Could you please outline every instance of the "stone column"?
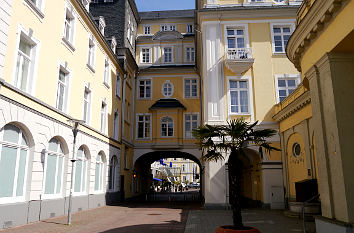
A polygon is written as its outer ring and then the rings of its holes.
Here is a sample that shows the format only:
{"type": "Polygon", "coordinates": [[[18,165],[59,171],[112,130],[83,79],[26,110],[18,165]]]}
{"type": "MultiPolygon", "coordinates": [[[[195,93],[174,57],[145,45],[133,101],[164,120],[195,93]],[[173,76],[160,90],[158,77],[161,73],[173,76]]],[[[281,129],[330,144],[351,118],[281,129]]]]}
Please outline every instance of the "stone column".
{"type": "Polygon", "coordinates": [[[309,81],[313,113],[313,119],[318,159],[319,173],[319,184],[321,197],[322,211],[322,216],[349,223],[354,221],[354,159],[352,146],[354,142],[353,136],[354,132],[354,53],[327,53],[305,74],[309,81]]]}

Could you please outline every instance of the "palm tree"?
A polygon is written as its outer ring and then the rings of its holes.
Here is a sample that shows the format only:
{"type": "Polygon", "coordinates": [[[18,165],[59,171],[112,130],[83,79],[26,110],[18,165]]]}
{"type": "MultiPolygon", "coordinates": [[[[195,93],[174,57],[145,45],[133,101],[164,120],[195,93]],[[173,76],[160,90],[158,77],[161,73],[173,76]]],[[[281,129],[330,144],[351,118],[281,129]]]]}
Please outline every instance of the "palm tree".
{"type": "Polygon", "coordinates": [[[217,161],[221,159],[225,159],[225,155],[229,154],[228,162],[229,180],[229,189],[230,203],[233,213],[233,224],[232,229],[245,229],[243,225],[241,213],[241,195],[240,182],[242,166],[242,157],[246,157],[245,149],[251,146],[255,146],[259,148],[260,155],[263,156],[263,149],[267,152],[274,150],[280,150],[272,146],[266,139],[275,135],[277,131],[270,129],[257,129],[255,128],[258,122],[252,124],[247,122],[242,118],[240,119],[228,121],[227,125],[207,125],[201,126],[194,130],[193,133],[194,137],[198,140],[199,147],[203,150],[202,160],[207,161],[217,161]]]}

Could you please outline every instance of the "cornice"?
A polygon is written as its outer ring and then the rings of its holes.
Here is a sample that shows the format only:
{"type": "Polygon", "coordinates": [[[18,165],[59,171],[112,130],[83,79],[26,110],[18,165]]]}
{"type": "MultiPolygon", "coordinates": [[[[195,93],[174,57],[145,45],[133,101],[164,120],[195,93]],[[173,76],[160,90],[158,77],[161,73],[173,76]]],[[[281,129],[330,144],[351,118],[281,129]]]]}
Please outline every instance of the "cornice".
{"type": "MultiPolygon", "coordinates": [[[[304,53],[307,49],[313,42],[324,30],[326,26],[330,24],[336,14],[348,0],[316,0],[311,7],[308,12],[300,22],[296,29],[289,40],[287,46],[286,50],[288,58],[292,61],[297,69],[301,72],[300,60],[304,53]]],[[[304,7],[306,2],[304,2],[300,8],[300,12],[304,7]]],[[[300,13],[298,12],[298,18],[300,13]]]]}
{"type": "Polygon", "coordinates": [[[282,121],[291,116],[306,106],[311,103],[311,100],[310,91],[308,91],[304,93],[292,102],[283,109],[273,116],[273,119],[277,121],[278,122],[282,121]]]}

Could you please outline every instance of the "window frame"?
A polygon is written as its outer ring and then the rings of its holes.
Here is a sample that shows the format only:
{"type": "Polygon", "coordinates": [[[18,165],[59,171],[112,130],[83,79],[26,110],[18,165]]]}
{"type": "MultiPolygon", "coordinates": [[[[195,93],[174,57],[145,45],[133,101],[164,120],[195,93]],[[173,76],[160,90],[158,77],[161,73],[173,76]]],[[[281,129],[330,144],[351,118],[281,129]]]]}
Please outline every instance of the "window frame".
{"type": "Polygon", "coordinates": [[[152,48],[150,47],[141,47],[140,50],[140,63],[145,64],[152,64],[152,48]],[[145,57],[145,62],[144,59],[143,55],[147,52],[142,51],[144,50],[148,50],[149,59],[147,62],[145,57]]]}
{"type": "Polygon", "coordinates": [[[194,34],[195,33],[194,30],[194,24],[186,24],[186,33],[189,34],[194,34]],[[191,31],[189,30],[190,28],[190,26],[192,30],[191,31]]]}
{"type": "Polygon", "coordinates": [[[94,189],[94,193],[103,193],[105,189],[104,181],[105,167],[105,156],[103,152],[101,150],[97,155],[95,159],[95,172],[94,189]],[[96,177],[97,173],[96,168],[97,170],[97,163],[100,168],[98,180],[99,180],[99,186],[97,190],[96,188],[96,177]],[[97,158],[99,155],[101,158],[100,162],[99,160],[98,162],[97,158]]]}
{"type": "Polygon", "coordinates": [[[91,118],[92,101],[92,90],[89,85],[85,84],[84,87],[83,104],[84,102],[83,107],[83,116],[82,118],[85,124],[88,125],[90,124],[91,118]],[[89,95],[89,99],[87,100],[90,100],[86,102],[88,102],[87,115],[87,121],[86,121],[84,116],[85,116],[84,108],[85,100],[85,92],[87,91],[89,95]]]}
{"type": "Polygon", "coordinates": [[[171,98],[171,97],[174,93],[174,86],[172,82],[169,81],[171,80],[166,80],[162,85],[162,90],[161,88],[162,95],[166,98],[171,98]],[[170,95],[166,94],[165,94],[164,90],[165,92],[165,85],[169,85],[167,84],[171,85],[171,91],[170,95]]]}
{"type": "Polygon", "coordinates": [[[71,71],[68,67],[66,63],[63,64],[63,63],[59,61],[58,67],[58,79],[56,92],[55,101],[55,108],[62,112],[67,113],[68,113],[70,97],[70,87],[71,75],[71,71]],[[59,83],[60,79],[59,81],[60,70],[61,71],[65,74],[66,84],[64,97],[63,104],[63,109],[61,110],[58,107],[58,99],[59,83]]]}
{"type": "Polygon", "coordinates": [[[32,3],[34,2],[30,0],[23,0],[24,4],[35,14],[38,19],[42,21],[45,16],[44,14],[44,10],[45,0],[42,0],[36,1],[36,3],[32,3]],[[37,5],[37,1],[40,3],[38,4],[37,5]]]}
{"type": "Polygon", "coordinates": [[[100,115],[100,132],[106,135],[107,135],[107,128],[108,112],[108,105],[106,101],[106,100],[103,99],[101,102],[100,115]]]}
{"type": "Polygon", "coordinates": [[[110,84],[108,83],[110,83],[111,69],[110,60],[106,57],[105,56],[104,65],[104,75],[103,84],[108,88],[110,88],[110,84]]]}
{"type": "MultiPolygon", "coordinates": [[[[189,115],[192,117],[193,115],[196,115],[197,117],[197,127],[201,126],[200,125],[200,116],[198,112],[185,112],[183,115],[183,138],[186,139],[195,139],[191,133],[191,136],[189,137],[187,137],[186,132],[187,134],[186,125],[186,116],[189,115]]],[[[193,121],[191,117],[190,124],[191,122],[191,127],[192,129],[192,125],[193,121]]]]}
{"type": "Polygon", "coordinates": [[[77,13],[74,8],[71,4],[67,2],[65,6],[64,16],[64,20],[63,31],[62,40],[65,46],[72,52],[76,51],[75,50],[75,43],[76,27],[77,17],[77,13]],[[69,34],[69,38],[67,38],[67,26],[66,28],[67,23],[67,19],[68,13],[71,20],[70,21],[71,25],[69,34]]]}
{"type": "Polygon", "coordinates": [[[195,62],[195,48],[192,46],[186,46],[185,49],[185,62],[189,62],[190,63],[195,62]],[[188,53],[190,53],[190,59],[188,59],[188,53]],[[193,48],[193,52],[192,50],[193,48]],[[193,57],[192,55],[193,53],[193,57]]]}
{"type": "Polygon", "coordinates": [[[109,167],[108,181],[108,185],[107,192],[117,192],[118,190],[118,186],[117,179],[118,181],[117,175],[118,163],[118,156],[115,155],[114,154],[110,160],[109,167]],[[113,182],[112,185],[113,186],[111,189],[111,182],[113,182]],[[112,162],[115,161],[115,163],[112,162]]]}
{"type": "Polygon", "coordinates": [[[160,118],[160,137],[163,138],[173,138],[175,134],[175,127],[173,118],[170,116],[164,116],[160,118]],[[162,127],[164,123],[163,122],[164,119],[171,119],[172,121],[172,134],[170,137],[168,134],[168,130],[169,128],[167,123],[166,130],[166,136],[163,136],[163,131],[162,127]]]}
{"type": "Polygon", "coordinates": [[[90,169],[90,165],[91,161],[90,160],[89,153],[86,148],[82,145],[76,150],[76,156],[75,154],[76,162],[74,163],[75,175],[73,181],[74,182],[73,189],[73,196],[79,196],[84,195],[88,193],[89,181],[90,174],[89,173],[90,169]],[[84,169],[80,170],[82,171],[81,175],[80,187],[80,191],[78,192],[75,191],[76,178],[77,170],[77,161],[79,160],[83,161],[83,165],[84,163],[86,167],[86,169],[85,173],[83,173],[84,171],[84,169]],[[84,157],[82,159],[78,157],[78,154],[77,154],[80,149],[81,147],[83,152],[84,157]],[[82,185],[82,181],[85,181],[85,185],[83,188],[82,185]],[[85,177],[82,176],[84,174],[85,174],[85,177]]]}
{"type": "MultiPolygon", "coordinates": [[[[295,85],[296,85],[294,89],[295,90],[297,89],[301,82],[301,78],[299,74],[278,74],[276,75],[275,76],[275,81],[276,99],[277,103],[281,103],[279,95],[279,90],[286,90],[286,92],[289,88],[287,87],[283,88],[279,88],[278,84],[279,80],[279,79],[290,80],[295,80],[295,85]]],[[[291,93],[284,97],[287,98],[291,93]]]]}
{"type": "Polygon", "coordinates": [[[286,21],[282,22],[276,23],[271,23],[270,26],[271,35],[272,47],[272,51],[273,55],[285,55],[286,51],[286,45],[284,46],[283,36],[284,34],[282,33],[280,34],[282,39],[282,45],[283,51],[279,52],[275,51],[275,42],[274,38],[275,34],[273,30],[274,30],[274,27],[278,27],[282,28],[285,27],[289,27],[291,32],[290,31],[290,36],[292,35],[295,29],[295,25],[294,21],[286,21]]]}
{"type": "MultiPolygon", "coordinates": [[[[225,51],[224,52],[227,57],[228,51],[229,50],[228,43],[228,39],[227,30],[230,29],[236,30],[239,29],[243,29],[244,31],[244,37],[243,35],[244,41],[244,48],[242,48],[246,51],[250,49],[249,37],[249,33],[248,24],[228,24],[224,25],[224,32],[225,30],[224,37],[224,42],[225,46],[224,47],[225,51]]],[[[231,49],[238,49],[236,48],[230,48],[231,49]]],[[[237,42],[236,43],[237,45],[237,42]]]]}
{"type": "Polygon", "coordinates": [[[161,24],[160,27],[160,31],[177,31],[177,25],[175,24],[161,24]],[[168,27],[168,29],[167,30],[163,30],[164,27],[168,27]],[[171,29],[174,28],[174,30],[171,29]]]}
{"type": "Polygon", "coordinates": [[[138,140],[151,140],[152,134],[152,114],[150,113],[140,113],[136,114],[136,126],[137,124],[136,130],[136,134],[135,139],[138,140]],[[143,122],[143,135],[147,134],[146,133],[145,129],[147,128],[146,125],[146,123],[149,123],[149,137],[138,137],[139,133],[139,122],[143,122]],[[139,116],[143,116],[144,117],[144,121],[139,121],[139,116]],[[145,121],[145,116],[147,116],[149,117],[149,121],[145,121]]]}
{"type": "Polygon", "coordinates": [[[165,64],[169,64],[174,63],[174,47],[172,46],[164,46],[163,48],[162,46],[162,51],[163,63],[165,64]],[[166,61],[166,53],[165,49],[171,49],[171,51],[169,52],[171,55],[171,61],[166,61]]]}
{"type": "Polygon", "coordinates": [[[142,100],[144,99],[151,100],[152,98],[153,91],[152,93],[153,83],[152,78],[138,78],[137,83],[137,99],[141,99],[142,100]],[[144,83],[144,96],[142,97],[140,97],[140,90],[141,88],[140,81],[143,81],[144,83]],[[150,97],[147,97],[146,86],[147,88],[146,81],[150,81],[150,97]]]}
{"type": "Polygon", "coordinates": [[[117,69],[116,82],[116,88],[115,86],[116,90],[115,89],[116,93],[116,97],[120,98],[119,99],[121,98],[121,94],[122,80],[121,76],[118,70],[117,69]]]}
{"type": "Polygon", "coordinates": [[[95,40],[92,34],[89,35],[88,51],[87,62],[87,66],[91,72],[92,70],[93,74],[95,71],[95,67],[94,69],[96,58],[96,50],[97,45],[95,40]]]}
{"type": "Polygon", "coordinates": [[[199,79],[196,77],[184,77],[183,80],[183,98],[186,99],[198,99],[199,97],[199,79]],[[196,84],[197,90],[196,96],[192,96],[192,82],[191,85],[190,92],[190,96],[186,96],[187,93],[186,88],[186,81],[188,80],[196,80],[196,84]]]}
{"type": "Polygon", "coordinates": [[[114,138],[117,142],[119,139],[119,119],[120,119],[118,110],[117,108],[114,112],[113,117],[113,140],[114,138]],[[117,119],[116,117],[117,115],[117,119]]]}
{"type": "Polygon", "coordinates": [[[151,35],[151,25],[143,25],[143,35],[151,35]],[[150,33],[146,33],[146,29],[147,31],[150,33]]]}

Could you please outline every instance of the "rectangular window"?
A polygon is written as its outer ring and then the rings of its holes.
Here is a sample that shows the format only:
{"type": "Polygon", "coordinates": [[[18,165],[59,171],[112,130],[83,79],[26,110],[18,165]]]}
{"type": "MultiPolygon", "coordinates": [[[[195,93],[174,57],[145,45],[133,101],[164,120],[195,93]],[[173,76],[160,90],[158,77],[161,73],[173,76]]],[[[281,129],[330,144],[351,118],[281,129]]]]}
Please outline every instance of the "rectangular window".
{"type": "Polygon", "coordinates": [[[113,128],[113,138],[116,140],[118,140],[119,134],[119,113],[117,111],[114,113],[113,128]]]}
{"type": "Polygon", "coordinates": [[[277,80],[278,102],[281,102],[296,89],[299,83],[299,78],[295,77],[284,77],[282,78],[278,78],[277,80]]]}
{"type": "Polygon", "coordinates": [[[90,37],[89,42],[88,60],[88,63],[87,63],[89,67],[93,72],[94,70],[95,54],[95,44],[92,37],[90,37]]]}
{"type": "Polygon", "coordinates": [[[161,31],[176,31],[176,26],[174,25],[161,25],[161,31]]]}
{"type": "Polygon", "coordinates": [[[117,75],[116,86],[116,96],[120,98],[121,96],[121,79],[119,74],[117,75]]]}
{"type": "Polygon", "coordinates": [[[91,101],[91,92],[86,86],[84,92],[84,96],[83,113],[83,121],[87,124],[89,124],[90,117],[91,101]]]}
{"type": "Polygon", "coordinates": [[[15,82],[15,86],[20,89],[24,91],[28,92],[30,88],[28,87],[31,85],[32,81],[33,64],[34,56],[33,58],[34,52],[34,48],[33,44],[28,41],[26,37],[21,34],[18,51],[16,65],[15,82]]]}
{"type": "Polygon", "coordinates": [[[59,71],[59,75],[57,87],[57,93],[56,108],[62,111],[65,111],[67,102],[68,83],[68,73],[64,72],[61,68],[59,71]]]}
{"type": "Polygon", "coordinates": [[[141,63],[151,63],[151,49],[149,48],[142,48],[141,51],[141,63]]]}
{"type": "Polygon", "coordinates": [[[245,35],[244,30],[243,28],[239,28],[233,29],[228,28],[227,31],[227,43],[228,49],[244,49],[245,47],[245,35]]]}
{"type": "Polygon", "coordinates": [[[243,114],[245,113],[249,113],[249,107],[248,86],[248,81],[236,81],[232,80],[229,84],[230,84],[230,103],[231,113],[239,113],[243,114]]]}
{"type": "Polygon", "coordinates": [[[147,98],[151,98],[151,81],[150,79],[146,79],[144,80],[139,80],[138,83],[138,98],[142,99],[147,98]]]}
{"type": "Polygon", "coordinates": [[[151,119],[150,115],[140,114],[138,115],[137,116],[137,138],[140,139],[149,139],[150,137],[150,133],[151,119]]]}
{"type": "Polygon", "coordinates": [[[192,24],[187,24],[187,33],[194,33],[194,25],[192,24]]]}
{"type": "Polygon", "coordinates": [[[168,48],[164,48],[164,63],[170,63],[172,62],[172,58],[173,54],[172,49],[171,47],[166,47],[168,48]]]}
{"type": "Polygon", "coordinates": [[[105,59],[104,74],[104,83],[107,87],[111,86],[109,85],[110,79],[110,67],[108,59],[105,59]]]}
{"type": "Polygon", "coordinates": [[[75,18],[73,14],[72,9],[70,11],[70,8],[66,8],[66,12],[64,26],[64,36],[63,38],[65,42],[69,42],[70,45],[73,46],[74,34],[74,22],[75,18]]]}
{"type": "Polygon", "coordinates": [[[125,146],[124,155],[124,168],[127,169],[128,169],[128,148],[129,147],[125,146]]]}
{"type": "Polygon", "coordinates": [[[198,97],[198,86],[197,79],[185,79],[184,82],[184,93],[185,98],[194,98],[198,97]]]}
{"type": "Polygon", "coordinates": [[[273,52],[276,53],[285,53],[286,46],[290,37],[292,33],[291,26],[287,25],[289,26],[273,26],[272,30],[273,34],[273,52]]]}
{"type": "Polygon", "coordinates": [[[186,50],[186,62],[194,62],[195,60],[195,49],[191,47],[187,47],[186,50]]]}
{"type": "Polygon", "coordinates": [[[198,127],[198,115],[196,114],[185,114],[185,138],[193,138],[192,131],[198,127]]]}
{"type": "Polygon", "coordinates": [[[107,104],[103,101],[102,100],[101,109],[101,125],[100,130],[102,133],[106,133],[107,117],[107,104]]]}
{"type": "Polygon", "coordinates": [[[143,29],[144,34],[147,35],[151,34],[151,26],[150,25],[148,26],[144,26],[143,29]]]}

